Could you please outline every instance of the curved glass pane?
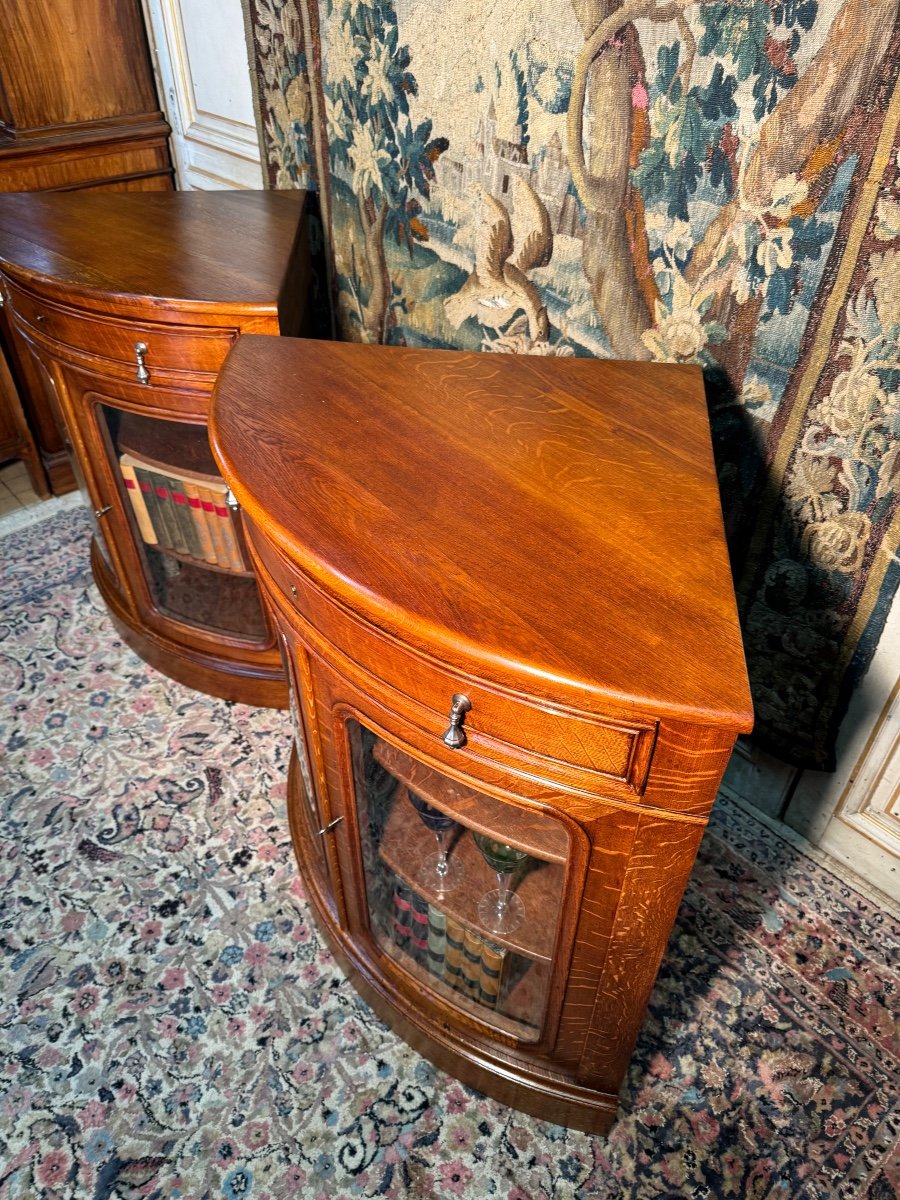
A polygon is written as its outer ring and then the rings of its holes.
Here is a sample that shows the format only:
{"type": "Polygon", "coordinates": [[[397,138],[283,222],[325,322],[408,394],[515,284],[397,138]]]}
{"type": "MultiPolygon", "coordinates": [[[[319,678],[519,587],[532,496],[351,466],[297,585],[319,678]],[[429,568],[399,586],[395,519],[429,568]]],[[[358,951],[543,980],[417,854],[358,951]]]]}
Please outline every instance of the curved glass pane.
{"type": "Polygon", "coordinates": [[[370,925],[379,948],[408,974],[460,1008],[526,1042],[538,1039],[546,1011],[569,843],[564,827],[548,816],[519,808],[452,780],[384,740],[356,720],[348,721],[370,925]]]}

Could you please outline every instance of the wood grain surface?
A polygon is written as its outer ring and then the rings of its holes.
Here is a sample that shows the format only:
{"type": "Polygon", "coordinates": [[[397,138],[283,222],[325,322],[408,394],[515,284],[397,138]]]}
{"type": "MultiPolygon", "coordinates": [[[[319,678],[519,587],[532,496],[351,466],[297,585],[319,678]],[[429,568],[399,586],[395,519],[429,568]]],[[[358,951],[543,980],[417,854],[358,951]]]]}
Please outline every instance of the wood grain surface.
{"type": "Polygon", "coordinates": [[[229,358],[216,386],[214,448],[245,510],[303,572],[379,628],[479,677],[585,711],[640,711],[744,730],[751,726],[751,707],[718,498],[701,376],[695,368],[342,345],[280,339],[275,345],[246,337],[229,358]]]}

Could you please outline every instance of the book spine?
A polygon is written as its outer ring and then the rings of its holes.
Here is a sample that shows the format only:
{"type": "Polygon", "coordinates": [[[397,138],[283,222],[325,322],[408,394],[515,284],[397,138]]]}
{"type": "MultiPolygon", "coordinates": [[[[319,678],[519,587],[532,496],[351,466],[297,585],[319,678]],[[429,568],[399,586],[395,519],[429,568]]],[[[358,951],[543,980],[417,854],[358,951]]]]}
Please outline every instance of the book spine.
{"type": "Polygon", "coordinates": [[[227,568],[229,566],[228,555],[220,522],[216,514],[216,504],[215,497],[209,487],[202,486],[198,488],[200,496],[201,505],[211,537],[214,556],[213,562],[218,566],[227,568]]]}
{"type": "Polygon", "coordinates": [[[414,958],[424,966],[428,963],[429,907],[427,901],[416,892],[412,892],[412,918],[411,937],[412,951],[414,958]]]}
{"type": "Polygon", "coordinates": [[[157,535],[157,542],[161,549],[174,549],[168,520],[165,514],[162,502],[157,494],[157,481],[154,473],[145,468],[136,467],[135,471],[139,485],[143,494],[146,506],[157,535]]]}
{"type": "Polygon", "coordinates": [[[394,887],[393,899],[394,907],[393,936],[395,942],[400,949],[409,951],[412,926],[412,891],[398,879],[394,887]]]}
{"type": "Polygon", "coordinates": [[[478,983],[479,989],[479,999],[482,1004],[490,1008],[496,1009],[499,1003],[503,976],[503,970],[507,957],[507,951],[503,948],[486,941],[482,945],[480,971],[478,983]]]}
{"type": "Polygon", "coordinates": [[[127,455],[122,454],[119,461],[120,470],[139,531],[144,542],[152,545],[157,543],[157,536],[141,488],[139,484],[134,466],[127,455]]]}
{"type": "Polygon", "coordinates": [[[462,984],[465,994],[475,999],[479,998],[479,981],[481,973],[481,959],[483,944],[482,939],[470,931],[465,929],[463,943],[463,954],[461,966],[462,972],[462,984]]]}
{"type": "Polygon", "coordinates": [[[217,497],[215,503],[215,509],[216,517],[219,522],[227,555],[226,566],[233,570],[240,571],[244,570],[244,563],[238,546],[232,521],[232,516],[225,501],[224,491],[221,496],[217,497]]]}
{"type": "Polygon", "coordinates": [[[195,559],[202,560],[203,556],[198,535],[188,502],[188,498],[184,488],[184,481],[177,476],[169,476],[167,481],[176,519],[184,548],[183,553],[195,559]]]}
{"type": "Polygon", "coordinates": [[[452,986],[462,989],[463,983],[464,929],[449,914],[446,919],[446,936],[444,977],[452,986]]]}
{"type": "Polygon", "coordinates": [[[201,558],[208,563],[216,563],[217,559],[213,547],[212,536],[208,526],[203,508],[201,504],[198,485],[193,481],[184,479],[183,486],[187,499],[192,523],[198,540],[201,558]]]}
{"type": "Polygon", "coordinates": [[[442,978],[444,974],[447,939],[447,917],[445,913],[433,905],[428,905],[428,916],[427,963],[430,972],[438,978],[442,978]]]}
{"type": "Polygon", "coordinates": [[[181,535],[167,478],[154,472],[147,472],[156,498],[158,515],[165,534],[164,546],[179,553],[186,553],[186,549],[181,535]]]}

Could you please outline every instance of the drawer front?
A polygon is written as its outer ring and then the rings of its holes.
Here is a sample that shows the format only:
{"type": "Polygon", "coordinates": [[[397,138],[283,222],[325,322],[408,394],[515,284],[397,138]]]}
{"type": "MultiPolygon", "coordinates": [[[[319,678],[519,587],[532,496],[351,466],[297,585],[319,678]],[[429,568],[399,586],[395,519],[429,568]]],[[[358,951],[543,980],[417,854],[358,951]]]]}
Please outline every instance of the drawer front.
{"type": "Polygon", "coordinates": [[[121,366],[124,373],[136,379],[139,367],[136,345],[141,344],[147,348],[141,355],[148,378],[138,382],[153,382],[154,371],[216,375],[237,336],[237,329],[131,321],[98,316],[62,307],[36,297],[6,280],[3,289],[18,321],[30,327],[39,337],[49,339],[62,349],[105,359],[121,366]]]}
{"type": "Polygon", "coordinates": [[[657,730],[654,723],[632,725],[557,708],[489,687],[487,683],[462,675],[437,660],[415,652],[337,605],[293,568],[247,521],[251,542],[259,561],[261,578],[270,577],[273,588],[283,596],[286,610],[295,610],[311,626],[317,652],[334,663],[335,652],[343,659],[343,672],[354,671],[356,685],[380,694],[381,701],[391,706],[391,692],[397,705],[410,701],[419,708],[417,724],[440,737],[448,726],[452,696],[462,692],[472,704],[464,719],[467,754],[558,784],[632,798],[644,793],[657,730]]]}

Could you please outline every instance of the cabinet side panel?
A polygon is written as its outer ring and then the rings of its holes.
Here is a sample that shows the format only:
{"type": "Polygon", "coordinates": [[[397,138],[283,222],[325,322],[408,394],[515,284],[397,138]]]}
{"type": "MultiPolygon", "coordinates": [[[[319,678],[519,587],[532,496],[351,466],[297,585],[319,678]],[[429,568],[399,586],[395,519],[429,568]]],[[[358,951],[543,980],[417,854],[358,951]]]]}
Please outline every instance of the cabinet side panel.
{"type": "Polygon", "coordinates": [[[610,807],[601,819],[591,822],[586,828],[592,840],[592,848],[557,1039],[556,1054],[561,1061],[576,1067],[582,1056],[596,998],[608,953],[620,897],[640,819],[637,813],[610,807]]]}
{"type": "Polygon", "coordinates": [[[703,834],[702,824],[678,822],[650,814],[641,815],[625,877],[611,940],[581,1064],[580,1079],[613,1093],[618,1091],[644,1017],[644,1013],[679,905],[703,834]]]}
{"type": "Polygon", "coordinates": [[[720,781],[731,755],[737,731],[712,727],[704,728],[685,723],[665,721],[660,726],[647,788],[642,799],[643,806],[703,817],[707,816],[714,803],[720,781]]]}
{"type": "Polygon", "coordinates": [[[11,115],[18,130],[42,128],[150,112],[158,108],[144,28],[138,0],[54,0],[54,4],[40,4],[30,0],[5,0],[3,72],[11,115]]]}

